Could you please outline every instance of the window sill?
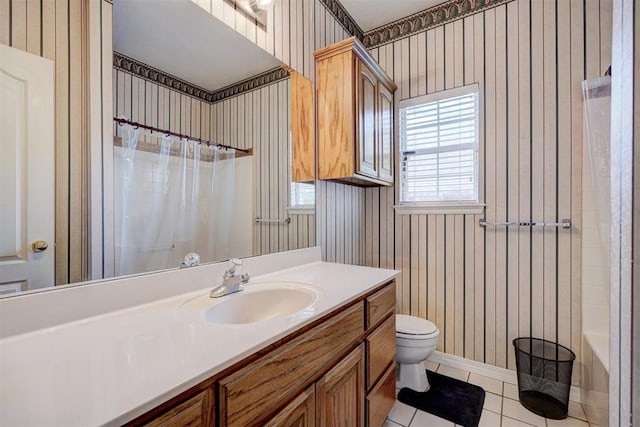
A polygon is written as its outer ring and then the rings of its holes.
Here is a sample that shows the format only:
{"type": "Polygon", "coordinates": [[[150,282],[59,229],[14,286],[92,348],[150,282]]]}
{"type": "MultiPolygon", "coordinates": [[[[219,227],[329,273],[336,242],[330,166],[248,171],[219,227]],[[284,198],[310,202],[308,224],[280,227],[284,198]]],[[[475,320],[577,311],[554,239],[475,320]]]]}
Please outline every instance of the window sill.
{"type": "Polygon", "coordinates": [[[289,214],[294,215],[315,215],[315,206],[313,205],[302,205],[300,206],[295,206],[287,207],[286,209],[289,214]]]}
{"type": "Polygon", "coordinates": [[[444,202],[430,203],[425,202],[421,203],[411,203],[396,205],[394,207],[396,213],[400,215],[423,214],[482,214],[484,211],[485,204],[481,203],[467,202],[444,202]]]}

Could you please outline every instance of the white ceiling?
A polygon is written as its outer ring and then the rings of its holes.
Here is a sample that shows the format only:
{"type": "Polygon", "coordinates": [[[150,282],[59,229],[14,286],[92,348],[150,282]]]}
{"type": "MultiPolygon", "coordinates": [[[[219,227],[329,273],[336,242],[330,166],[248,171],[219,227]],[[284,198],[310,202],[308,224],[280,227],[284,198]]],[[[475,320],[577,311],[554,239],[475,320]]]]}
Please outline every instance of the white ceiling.
{"type": "Polygon", "coordinates": [[[445,1],[443,0],[341,0],[342,4],[359,25],[365,32],[392,22],[429,8],[445,1]]]}
{"type": "Polygon", "coordinates": [[[113,38],[114,50],[205,89],[213,91],[281,65],[279,61],[189,0],[114,0],[114,33],[113,38]]]}

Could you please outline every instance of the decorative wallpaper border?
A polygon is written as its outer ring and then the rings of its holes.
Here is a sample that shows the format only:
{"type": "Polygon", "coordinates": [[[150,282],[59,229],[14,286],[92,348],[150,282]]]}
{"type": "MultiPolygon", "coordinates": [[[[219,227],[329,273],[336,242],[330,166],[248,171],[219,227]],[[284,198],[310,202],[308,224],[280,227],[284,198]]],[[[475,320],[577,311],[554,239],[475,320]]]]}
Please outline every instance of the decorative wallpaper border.
{"type": "Polygon", "coordinates": [[[367,32],[364,36],[363,43],[367,48],[372,48],[392,42],[410,35],[419,32],[442,25],[453,20],[458,19],[514,0],[451,0],[444,3],[398,20],[367,32]]]}
{"type": "Polygon", "coordinates": [[[118,69],[195,98],[211,103],[219,102],[227,98],[236,96],[282,80],[289,77],[289,72],[281,67],[277,67],[229,86],[213,91],[209,91],[178,78],[120,53],[113,51],[113,64],[114,68],[118,69]]]}
{"type": "Polygon", "coordinates": [[[339,1],[340,0],[320,0],[320,3],[324,5],[327,10],[334,16],[341,25],[351,36],[355,36],[362,41],[365,36],[364,32],[353,18],[339,1]]]}
{"type": "Polygon", "coordinates": [[[115,51],[113,53],[113,67],[166,87],[199,99],[207,101],[207,97],[211,93],[206,90],[141,62],[115,51]]]}
{"type": "Polygon", "coordinates": [[[272,84],[284,79],[289,78],[290,74],[288,71],[281,67],[277,67],[267,71],[231,85],[217,90],[211,93],[211,97],[207,102],[215,103],[223,100],[227,98],[236,96],[242,93],[252,91],[261,87],[272,84]]]}

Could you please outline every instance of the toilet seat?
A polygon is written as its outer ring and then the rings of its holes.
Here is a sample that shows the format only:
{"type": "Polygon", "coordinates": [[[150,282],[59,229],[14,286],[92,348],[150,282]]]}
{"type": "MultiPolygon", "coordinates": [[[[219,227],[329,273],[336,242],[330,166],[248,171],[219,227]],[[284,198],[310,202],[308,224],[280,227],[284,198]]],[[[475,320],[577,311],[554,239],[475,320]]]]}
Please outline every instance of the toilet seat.
{"type": "Polygon", "coordinates": [[[425,339],[435,334],[439,334],[439,330],[435,324],[425,319],[413,316],[398,314],[396,316],[396,335],[398,338],[413,339],[425,339]]]}

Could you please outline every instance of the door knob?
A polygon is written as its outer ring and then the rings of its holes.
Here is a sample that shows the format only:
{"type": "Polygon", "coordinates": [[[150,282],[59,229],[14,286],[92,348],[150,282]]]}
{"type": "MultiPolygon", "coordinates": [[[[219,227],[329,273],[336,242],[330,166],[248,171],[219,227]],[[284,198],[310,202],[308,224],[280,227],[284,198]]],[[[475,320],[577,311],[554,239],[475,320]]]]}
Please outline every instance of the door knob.
{"type": "Polygon", "coordinates": [[[45,251],[48,247],[48,245],[46,241],[42,240],[37,240],[32,243],[32,251],[36,253],[45,251]]]}

